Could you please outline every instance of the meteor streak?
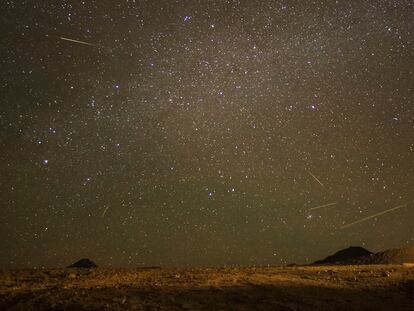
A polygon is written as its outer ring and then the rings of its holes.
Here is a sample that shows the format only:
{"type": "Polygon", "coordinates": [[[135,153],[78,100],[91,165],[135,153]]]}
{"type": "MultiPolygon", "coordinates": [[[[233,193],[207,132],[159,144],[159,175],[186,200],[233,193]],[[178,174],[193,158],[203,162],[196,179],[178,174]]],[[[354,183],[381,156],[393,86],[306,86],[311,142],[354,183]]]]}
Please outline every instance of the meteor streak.
{"type": "Polygon", "coordinates": [[[308,170],[306,169],[304,170],[311,176],[323,187],[324,187],[324,184],[313,174],[308,170]]]}
{"type": "Polygon", "coordinates": [[[105,216],[107,211],[109,208],[109,206],[107,206],[104,211],[103,210],[102,217],[104,217],[105,216]]]}
{"type": "Polygon", "coordinates": [[[336,203],[332,203],[321,205],[314,207],[310,208],[309,211],[310,211],[318,209],[325,207],[332,206],[332,205],[336,205],[338,203],[334,202],[336,203]]]}
{"type": "Polygon", "coordinates": [[[344,229],[354,225],[365,221],[382,215],[396,210],[406,206],[412,202],[407,202],[407,203],[399,205],[395,207],[375,214],[370,216],[368,216],[357,221],[347,224],[343,225],[340,229],[344,229]]]}
{"type": "Polygon", "coordinates": [[[93,44],[83,41],[72,39],[64,37],[59,37],[59,39],[71,42],[87,45],[91,46],[95,46],[93,44]]]}

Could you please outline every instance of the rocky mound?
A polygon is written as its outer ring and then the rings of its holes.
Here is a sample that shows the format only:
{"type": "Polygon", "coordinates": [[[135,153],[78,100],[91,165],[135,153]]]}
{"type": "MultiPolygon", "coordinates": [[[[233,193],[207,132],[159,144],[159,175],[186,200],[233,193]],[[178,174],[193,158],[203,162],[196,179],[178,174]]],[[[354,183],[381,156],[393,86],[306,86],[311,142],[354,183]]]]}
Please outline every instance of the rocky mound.
{"type": "Polygon", "coordinates": [[[69,266],[67,267],[70,268],[94,268],[98,266],[92,261],[89,259],[85,258],[76,262],[69,266]]]}
{"type": "Polygon", "coordinates": [[[314,264],[318,265],[323,264],[350,264],[362,259],[369,258],[374,254],[362,247],[352,246],[345,249],[341,250],[337,252],[333,255],[329,256],[322,260],[317,261],[312,264],[314,264]]]}

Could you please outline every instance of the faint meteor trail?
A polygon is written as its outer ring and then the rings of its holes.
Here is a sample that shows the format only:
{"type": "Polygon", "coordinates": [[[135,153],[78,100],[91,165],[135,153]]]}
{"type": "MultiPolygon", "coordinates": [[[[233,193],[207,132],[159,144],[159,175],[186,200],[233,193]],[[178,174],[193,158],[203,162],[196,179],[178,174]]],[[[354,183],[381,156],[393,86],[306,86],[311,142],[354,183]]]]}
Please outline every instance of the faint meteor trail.
{"type": "Polygon", "coordinates": [[[102,217],[104,217],[105,216],[107,211],[109,208],[109,206],[107,206],[104,211],[103,210],[102,217]]]}
{"type": "Polygon", "coordinates": [[[59,39],[67,41],[76,43],[86,45],[93,46],[95,45],[84,41],[77,40],[64,37],[59,37],[59,39]]]}
{"type": "Polygon", "coordinates": [[[310,208],[309,211],[315,210],[318,209],[325,207],[332,206],[332,205],[336,205],[338,203],[334,202],[336,203],[330,203],[322,205],[321,205],[314,207],[310,208]]]}
{"type": "Polygon", "coordinates": [[[354,225],[365,221],[382,215],[396,210],[406,206],[412,202],[407,202],[407,203],[399,205],[395,207],[375,214],[370,216],[368,216],[357,221],[341,226],[340,229],[344,229],[354,225]]]}
{"type": "Polygon", "coordinates": [[[311,176],[323,187],[324,187],[324,185],[313,173],[306,169],[304,170],[311,176]]]}

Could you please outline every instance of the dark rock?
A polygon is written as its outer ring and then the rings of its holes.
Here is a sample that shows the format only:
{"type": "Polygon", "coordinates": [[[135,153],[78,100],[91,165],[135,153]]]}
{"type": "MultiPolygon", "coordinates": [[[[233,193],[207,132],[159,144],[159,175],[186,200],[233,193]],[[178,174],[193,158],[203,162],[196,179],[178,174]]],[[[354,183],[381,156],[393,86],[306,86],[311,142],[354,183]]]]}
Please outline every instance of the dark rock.
{"type": "Polygon", "coordinates": [[[76,262],[69,266],[67,267],[70,268],[94,268],[98,266],[92,261],[86,258],[85,258],[76,262]]]}
{"type": "Polygon", "coordinates": [[[390,275],[391,275],[389,271],[384,271],[382,274],[383,277],[390,277],[390,275]]]}

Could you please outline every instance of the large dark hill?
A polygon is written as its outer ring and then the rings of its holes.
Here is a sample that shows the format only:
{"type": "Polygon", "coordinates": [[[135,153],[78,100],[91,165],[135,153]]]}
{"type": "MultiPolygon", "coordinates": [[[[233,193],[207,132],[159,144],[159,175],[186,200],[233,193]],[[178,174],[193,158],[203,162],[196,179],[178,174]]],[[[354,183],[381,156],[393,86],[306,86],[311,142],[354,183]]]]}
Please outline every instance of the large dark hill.
{"type": "Polygon", "coordinates": [[[352,246],[345,249],[339,251],[332,255],[327,257],[324,259],[314,262],[313,264],[338,264],[352,263],[362,258],[369,258],[372,254],[374,254],[362,247],[354,246],[352,246]]]}

